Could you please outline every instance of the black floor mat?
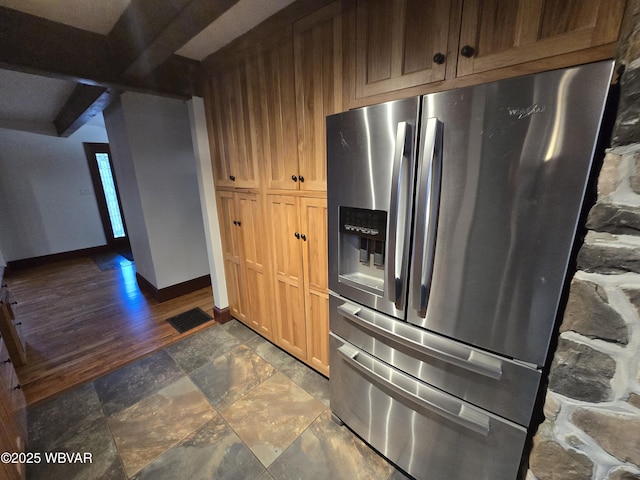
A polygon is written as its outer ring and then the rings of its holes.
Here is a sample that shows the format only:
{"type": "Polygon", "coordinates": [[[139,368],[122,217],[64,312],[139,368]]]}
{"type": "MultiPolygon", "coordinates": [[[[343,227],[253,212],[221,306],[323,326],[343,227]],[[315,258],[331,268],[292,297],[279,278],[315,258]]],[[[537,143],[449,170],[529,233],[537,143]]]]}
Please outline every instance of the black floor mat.
{"type": "Polygon", "coordinates": [[[211,321],[214,318],[199,308],[194,308],[194,309],[187,311],[170,318],[167,320],[178,332],[182,333],[211,321]]]}

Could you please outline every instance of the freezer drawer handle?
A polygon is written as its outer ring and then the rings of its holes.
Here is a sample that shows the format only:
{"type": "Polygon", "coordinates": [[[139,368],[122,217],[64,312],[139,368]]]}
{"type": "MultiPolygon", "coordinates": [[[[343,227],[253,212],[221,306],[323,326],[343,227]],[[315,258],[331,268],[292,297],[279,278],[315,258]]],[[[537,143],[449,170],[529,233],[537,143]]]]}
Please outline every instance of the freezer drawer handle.
{"type": "MultiPolygon", "coordinates": [[[[490,430],[490,421],[489,417],[471,408],[449,396],[449,401],[457,406],[456,411],[452,411],[444,406],[438,404],[438,398],[446,395],[424,384],[420,385],[429,398],[420,397],[402,388],[358,362],[357,358],[359,351],[348,345],[344,344],[337,350],[346,362],[365,376],[371,381],[390,390],[418,411],[427,410],[456,423],[463,427],[488,437],[490,430]]],[[[405,376],[399,372],[393,371],[393,375],[405,376]]],[[[391,369],[382,363],[382,368],[391,369]]],[[[417,381],[411,378],[412,383],[417,381]]]]}
{"type": "MultiPolygon", "coordinates": [[[[423,355],[434,357],[445,362],[482,375],[498,380],[502,377],[502,362],[498,359],[489,356],[471,349],[466,349],[462,351],[468,353],[465,358],[424,343],[419,343],[396,334],[359,316],[362,309],[354,305],[345,303],[337,307],[338,312],[346,319],[371,332],[385,337],[423,355]]],[[[423,334],[423,341],[427,340],[423,334]]]]}

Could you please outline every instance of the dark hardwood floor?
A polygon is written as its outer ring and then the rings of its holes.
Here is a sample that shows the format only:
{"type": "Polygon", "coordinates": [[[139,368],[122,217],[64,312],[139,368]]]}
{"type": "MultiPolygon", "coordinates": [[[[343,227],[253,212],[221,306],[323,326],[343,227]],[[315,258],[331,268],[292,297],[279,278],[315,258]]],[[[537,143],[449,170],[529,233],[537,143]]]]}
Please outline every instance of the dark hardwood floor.
{"type": "Polygon", "coordinates": [[[198,306],[213,317],[213,295],[210,287],[161,303],[140,291],[136,282],[134,264],[125,261],[114,269],[101,270],[92,258],[81,258],[12,272],[4,278],[18,304],[14,305],[16,319],[22,321],[22,333],[27,344],[27,364],[17,368],[18,376],[29,405],[112,371],[145,355],[162,348],[211,324],[180,334],[165,319],[198,306]]]}

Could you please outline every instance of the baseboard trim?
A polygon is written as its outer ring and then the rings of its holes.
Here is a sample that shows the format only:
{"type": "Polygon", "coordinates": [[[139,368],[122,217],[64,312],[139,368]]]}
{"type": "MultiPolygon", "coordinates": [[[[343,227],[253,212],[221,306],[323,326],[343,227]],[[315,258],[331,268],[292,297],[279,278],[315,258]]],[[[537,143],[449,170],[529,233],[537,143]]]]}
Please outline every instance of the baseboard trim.
{"type": "Polygon", "coordinates": [[[226,323],[232,319],[230,310],[229,306],[222,309],[219,308],[214,306],[214,317],[216,322],[220,324],[222,324],[226,323]]]}
{"type": "Polygon", "coordinates": [[[160,303],[179,297],[200,289],[205,288],[211,285],[211,280],[210,275],[206,275],[171,286],[158,289],[136,271],[136,280],[141,290],[147,293],[160,303]]]}
{"type": "Polygon", "coordinates": [[[8,261],[7,264],[7,271],[15,271],[44,265],[61,261],[65,261],[80,258],[89,257],[100,254],[116,251],[111,245],[102,245],[83,249],[70,251],[23,259],[8,261]]]}

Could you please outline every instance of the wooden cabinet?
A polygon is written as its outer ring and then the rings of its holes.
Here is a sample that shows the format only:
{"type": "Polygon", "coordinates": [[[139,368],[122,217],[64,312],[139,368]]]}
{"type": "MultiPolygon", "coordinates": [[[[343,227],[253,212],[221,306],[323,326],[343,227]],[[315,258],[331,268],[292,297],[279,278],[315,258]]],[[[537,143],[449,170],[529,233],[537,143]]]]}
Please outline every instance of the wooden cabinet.
{"type": "Polygon", "coordinates": [[[260,65],[260,78],[262,82],[262,137],[264,162],[267,166],[266,185],[270,190],[326,191],[325,137],[324,132],[325,116],[342,110],[342,41],[341,6],[339,2],[335,2],[300,21],[264,42],[258,54],[260,65]]]}
{"type": "Polygon", "coordinates": [[[245,320],[248,325],[259,333],[268,338],[272,338],[272,318],[269,306],[270,295],[266,248],[264,221],[264,216],[259,198],[256,194],[242,193],[235,193],[239,216],[236,227],[240,232],[242,266],[245,282],[246,311],[245,320]]]}
{"type": "Polygon", "coordinates": [[[306,360],[306,326],[304,308],[304,300],[302,242],[297,198],[291,196],[269,195],[268,199],[269,209],[269,217],[272,224],[271,235],[271,242],[274,280],[275,287],[276,343],[289,352],[301,359],[306,360]]]}
{"type": "Polygon", "coordinates": [[[298,22],[294,26],[295,91],[296,95],[298,164],[299,180],[297,185],[300,190],[326,191],[326,136],[325,132],[326,116],[342,111],[342,27],[340,2],[335,2],[298,22]]]}
{"type": "Polygon", "coordinates": [[[495,72],[477,79],[475,83],[613,57],[627,0],[558,1],[554,0],[437,0],[426,2],[418,0],[344,0],[344,20],[350,26],[344,30],[348,58],[345,82],[351,82],[346,106],[353,107],[424,93],[426,89],[419,86],[435,85],[428,91],[435,91],[475,82],[455,82],[472,74],[495,72]],[[410,88],[395,95],[389,93],[410,88]],[[579,57],[566,57],[579,52],[579,57]],[[494,73],[504,68],[502,74],[494,73]]]}
{"type": "Polygon", "coordinates": [[[239,320],[246,322],[245,306],[246,296],[244,292],[245,286],[242,270],[241,250],[240,241],[240,233],[237,224],[239,216],[236,205],[235,196],[233,192],[222,191],[217,194],[217,203],[221,237],[223,249],[224,264],[230,311],[231,315],[239,320]]]}
{"type": "MultiPolygon", "coordinates": [[[[0,452],[24,452],[27,440],[27,429],[26,404],[13,364],[3,337],[0,340],[0,452]]],[[[3,464],[0,469],[1,477],[10,480],[25,479],[25,469],[23,464],[15,464],[3,464]]]]}
{"type": "Polygon", "coordinates": [[[356,10],[356,23],[355,96],[361,98],[445,79],[445,63],[447,52],[451,6],[451,0],[434,0],[427,2],[420,0],[358,0],[356,10]]]}
{"type": "Polygon", "coordinates": [[[261,146],[255,128],[260,122],[260,101],[257,62],[256,57],[246,57],[221,69],[222,73],[211,78],[208,84],[208,106],[207,110],[212,168],[216,185],[226,187],[252,188],[259,186],[258,159],[261,154],[261,146]]]}
{"type": "Polygon", "coordinates": [[[510,66],[608,44],[617,41],[626,1],[622,0],[559,1],[553,0],[464,0],[460,38],[460,54],[457,67],[457,77],[510,66]]]}
{"type": "Polygon", "coordinates": [[[298,179],[300,175],[298,164],[297,135],[295,99],[294,62],[292,32],[291,27],[283,30],[280,34],[266,42],[259,54],[260,77],[262,84],[262,115],[263,123],[262,138],[267,187],[273,189],[285,189],[298,188],[298,179]]]}
{"type": "Polygon", "coordinates": [[[300,198],[301,228],[302,232],[306,237],[302,244],[303,250],[303,280],[304,278],[307,361],[311,366],[325,375],[329,375],[329,323],[328,257],[327,234],[327,213],[326,198],[300,198]]]}
{"type": "Polygon", "coordinates": [[[221,191],[217,199],[224,254],[225,270],[231,314],[266,337],[271,338],[272,332],[269,305],[269,289],[266,262],[262,208],[258,196],[252,193],[221,191]]]}
{"type": "Polygon", "coordinates": [[[21,366],[25,364],[27,360],[26,351],[26,347],[23,335],[21,335],[22,325],[21,321],[17,320],[14,315],[12,305],[16,303],[7,287],[4,286],[0,288],[0,331],[12,361],[15,366],[21,366]]]}
{"type": "Polygon", "coordinates": [[[310,198],[281,195],[269,195],[269,214],[273,225],[271,242],[273,251],[274,277],[276,286],[275,300],[276,310],[276,341],[281,347],[308,363],[319,371],[328,375],[328,336],[329,330],[328,315],[327,260],[326,227],[326,199],[310,198]]]}

